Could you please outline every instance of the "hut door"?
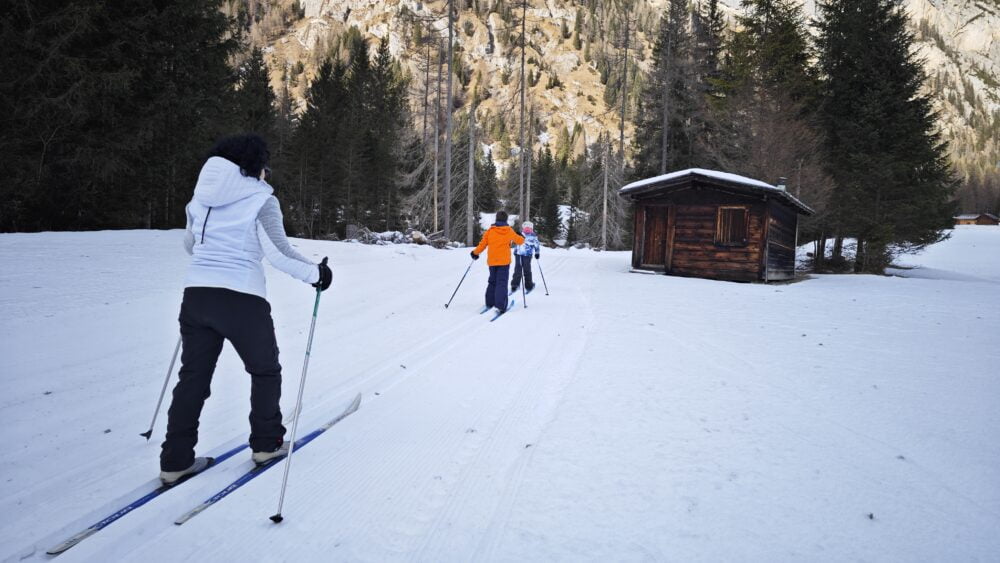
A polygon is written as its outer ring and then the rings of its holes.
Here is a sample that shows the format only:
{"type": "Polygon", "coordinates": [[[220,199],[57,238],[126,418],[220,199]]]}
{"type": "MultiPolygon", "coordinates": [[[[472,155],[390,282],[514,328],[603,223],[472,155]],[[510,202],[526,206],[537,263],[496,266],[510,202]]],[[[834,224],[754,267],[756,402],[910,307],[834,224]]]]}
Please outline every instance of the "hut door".
{"type": "Polygon", "coordinates": [[[644,240],[642,265],[649,267],[665,267],[668,218],[668,208],[648,206],[645,210],[645,215],[643,239],[644,240]]]}

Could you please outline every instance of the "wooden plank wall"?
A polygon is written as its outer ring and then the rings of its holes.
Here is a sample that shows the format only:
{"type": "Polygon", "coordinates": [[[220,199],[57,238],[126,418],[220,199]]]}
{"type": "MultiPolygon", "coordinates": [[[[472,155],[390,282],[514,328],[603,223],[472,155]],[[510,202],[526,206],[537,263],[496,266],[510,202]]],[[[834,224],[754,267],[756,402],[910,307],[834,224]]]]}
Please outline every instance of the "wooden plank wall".
{"type": "Polygon", "coordinates": [[[634,227],[633,225],[634,240],[632,252],[632,268],[639,268],[641,264],[641,258],[644,247],[644,241],[642,235],[645,213],[645,207],[637,204],[634,208],[634,227]]]}
{"type": "Polygon", "coordinates": [[[660,205],[644,207],[644,224],[642,265],[660,269],[665,268],[666,249],[668,230],[668,207],[660,205]]]}
{"type": "Polygon", "coordinates": [[[768,279],[773,280],[783,280],[795,278],[795,251],[797,215],[785,206],[771,200],[769,209],[770,223],[768,228],[767,257],[768,279]]]}
{"type": "Polygon", "coordinates": [[[675,213],[676,226],[673,240],[672,273],[679,275],[743,281],[755,281],[763,278],[760,268],[763,234],[763,217],[765,209],[764,204],[751,204],[716,193],[703,195],[700,199],[715,199],[713,202],[678,204],[675,213]],[[719,246],[715,244],[716,224],[719,205],[735,205],[746,204],[749,208],[749,238],[746,246],[719,246]]]}
{"type": "Polygon", "coordinates": [[[722,191],[709,186],[700,186],[696,183],[689,188],[638,202],[636,206],[636,229],[637,243],[633,251],[633,264],[638,268],[645,257],[641,253],[665,244],[666,266],[644,266],[644,269],[664,270],[673,275],[740,281],[764,281],[766,266],[769,280],[781,280],[794,278],[796,231],[798,216],[794,210],[776,200],[764,201],[756,197],[722,191]],[[749,235],[746,246],[722,246],[715,243],[718,210],[720,206],[731,206],[742,205],[748,207],[749,235]],[[664,224],[665,233],[656,232],[650,241],[640,242],[650,234],[646,227],[647,213],[662,213],[665,205],[670,205],[669,218],[664,224]]]}

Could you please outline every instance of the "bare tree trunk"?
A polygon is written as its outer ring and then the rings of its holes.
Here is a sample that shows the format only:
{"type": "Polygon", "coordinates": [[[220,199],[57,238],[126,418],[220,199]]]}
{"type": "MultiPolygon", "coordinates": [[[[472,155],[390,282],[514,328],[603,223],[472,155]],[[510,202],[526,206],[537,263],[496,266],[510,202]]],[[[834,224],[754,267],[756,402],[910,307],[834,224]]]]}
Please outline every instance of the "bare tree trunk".
{"type": "Polygon", "coordinates": [[[426,137],[429,102],[429,87],[430,65],[430,41],[427,42],[426,56],[425,79],[424,98],[423,117],[422,140],[425,147],[426,145],[426,137]]]}
{"type": "Polygon", "coordinates": [[[673,35],[668,35],[667,51],[664,72],[664,82],[662,96],[662,103],[663,107],[662,118],[661,147],[661,153],[660,174],[667,174],[668,147],[669,139],[669,106],[670,84],[670,69],[673,35]]]}
{"type": "Polygon", "coordinates": [[[438,54],[438,74],[436,88],[437,86],[437,101],[435,115],[434,165],[433,180],[433,231],[438,233],[439,227],[438,183],[439,161],[439,152],[441,96],[442,96],[441,81],[442,74],[441,55],[443,51],[443,45],[440,46],[438,54]]]}
{"type": "Polygon", "coordinates": [[[813,270],[817,272],[822,271],[825,267],[825,248],[827,237],[825,233],[820,233],[815,245],[813,260],[813,270]]]}
{"type": "Polygon", "coordinates": [[[532,127],[533,129],[533,107],[529,107],[529,116],[527,128],[527,145],[528,143],[526,158],[526,186],[524,208],[524,214],[521,218],[522,222],[525,220],[530,220],[531,183],[531,178],[533,154],[532,127]]]}
{"type": "Polygon", "coordinates": [[[470,107],[469,118],[469,161],[468,176],[467,199],[467,212],[466,239],[467,245],[472,246],[474,243],[474,191],[475,166],[475,106],[470,107]]]}
{"type": "Polygon", "coordinates": [[[858,237],[855,258],[854,273],[864,273],[867,260],[867,254],[865,246],[865,241],[860,237],[858,237]]]}
{"type": "Polygon", "coordinates": [[[452,86],[453,64],[453,0],[448,0],[448,57],[447,66],[448,70],[447,83],[446,130],[445,154],[444,217],[444,230],[446,239],[451,241],[451,183],[452,131],[452,115],[453,101],[452,86]]]}
{"type": "Polygon", "coordinates": [[[625,117],[627,97],[628,93],[627,88],[627,70],[629,39],[629,33],[630,23],[629,14],[626,10],[625,15],[626,22],[623,67],[623,75],[621,95],[622,95],[622,103],[620,125],[620,151],[623,163],[624,161],[624,137],[625,117]]]}
{"type": "Polygon", "coordinates": [[[521,71],[520,80],[521,84],[520,115],[519,150],[519,216],[523,217],[525,209],[524,188],[524,182],[525,178],[524,169],[524,146],[525,140],[524,136],[525,122],[525,91],[526,87],[525,76],[526,27],[526,12],[527,0],[522,0],[521,59],[521,71]]]}
{"type": "Polygon", "coordinates": [[[607,250],[607,213],[608,171],[609,166],[608,159],[608,152],[610,149],[610,139],[608,139],[608,143],[605,144],[604,159],[604,177],[603,186],[602,209],[602,227],[601,244],[602,250],[607,250]]]}

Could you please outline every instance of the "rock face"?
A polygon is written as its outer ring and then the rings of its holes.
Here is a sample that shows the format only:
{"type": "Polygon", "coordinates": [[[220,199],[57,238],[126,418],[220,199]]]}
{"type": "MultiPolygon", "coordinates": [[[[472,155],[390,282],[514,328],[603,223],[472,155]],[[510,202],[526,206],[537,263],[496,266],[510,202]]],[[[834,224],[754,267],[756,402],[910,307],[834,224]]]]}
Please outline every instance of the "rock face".
{"type": "Polygon", "coordinates": [[[929,79],[928,87],[935,98],[944,137],[949,140],[952,157],[960,176],[992,170],[993,178],[1000,176],[1000,68],[1000,0],[907,0],[907,6],[929,79]]]}
{"type": "MultiPolygon", "coordinates": [[[[994,133],[1000,126],[1000,0],[904,0],[928,75],[928,90],[936,99],[942,130],[961,173],[963,165],[1000,161],[1000,142],[994,133]]],[[[576,42],[573,35],[578,15],[586,13],[585,2],[566,0],[529,0],[527,29],[530,45],[526,53],[528,78],[538,77],[528,91],[535,117],[548,130],[531,132],[535,150],[547,142],[554,151],[561,139],[574,154],[609,130],[617,140],[619,112],[605,103],[605,89],[591,53],[604,48],[621,33],[607,30],[608,42],[576,42]],[[559,85],[552,86],[551,77],[558,77],[559,85]]],[[[430,28],[438,37],[434,48],[446,39],[446,0],[299,0],[305,16],[273,42],[271,67],[288,68],[300,61],[306,61],[305,75],[291,92],[299,98],[330,40],[352,26],[374,40],[388,37],[390,52],[401,60],[413,77],[414,103],[422,103],[427,48],[416,43],[416,27],[430,28]]],[[[454,79],[456,92],[465,90],[456,103],[458,112],[466,111],[470,88],[477,86],[489,95],[481,102],[476,118],[486,127],[489,145],[500,150],[499,120],[503,120],[507,147],[517,147],[519,135],[519,94],[520,52],[513,42],[521,30],[501,14],[513,12],[513,20],[520,19],[520,3],[503,0],[455,0],[457,15],[454,37],[468,74],[465,85],[454,79]]],[[[638,3],[638,31],[631,32],[631,63],[644,69],[649,63],[655,30],[667,0],[652,0],[638,3]]],[[[739,0],[722,0],[723,8],[733,15],[739,8],[739,0]]],[[[808,0],[802,9],[807,18],[815,16],[815,0],[808,0]]],[[[435,75],[431,74],[430,94],[433,100],[435,75]]],[[[626,143],[630,142],[631,126],[626,126],[626,143]]],[[[499,150],[500,167],[508,155],[499,150]]]]}

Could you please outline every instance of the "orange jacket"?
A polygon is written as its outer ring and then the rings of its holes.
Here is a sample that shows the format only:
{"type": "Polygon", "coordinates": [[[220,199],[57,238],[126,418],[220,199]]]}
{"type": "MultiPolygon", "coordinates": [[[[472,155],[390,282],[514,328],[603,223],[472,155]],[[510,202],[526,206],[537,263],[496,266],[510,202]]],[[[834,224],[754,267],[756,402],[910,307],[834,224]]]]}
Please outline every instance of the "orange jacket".
{"type": "Polygon", "coordinates": [[[510,244],[512,241],[519,245],[524,243],[524,237],[520,236],[509,225],[492,225],[484,234],[480,243],[473,251],[476,255],[481,254],[488,246],[488,258],[487,262],[489,266],[498,266],[509,265],[511,262],[511,253],[510,244]]]}

